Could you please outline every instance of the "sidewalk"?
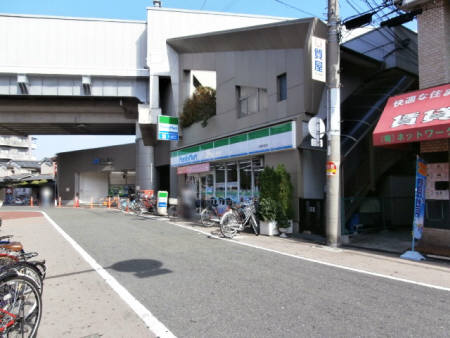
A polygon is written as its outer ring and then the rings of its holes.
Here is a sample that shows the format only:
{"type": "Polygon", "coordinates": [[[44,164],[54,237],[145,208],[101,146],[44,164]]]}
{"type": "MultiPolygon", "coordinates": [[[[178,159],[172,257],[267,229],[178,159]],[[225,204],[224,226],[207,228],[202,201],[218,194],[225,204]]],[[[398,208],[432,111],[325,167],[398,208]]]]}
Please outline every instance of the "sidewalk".
{"type": "Polygon", "coordinates": [[[44,282],[43,303],[43,313],[37,337],[55,338],[66,337],[88,337],[92,338],[103,337],[130,337],[130,332],[132,337],[155,337],[146,327],[144,323],[118,295],[63,237],[55,229],[40,212],[6,212],[0,211],[0,216],[3,220],[1,234],[14,234],[14,240],[21,241],[27,251],[39,251],[38,259],[45,259],[47,266],[47,276],[44,282]]]}
{"type": "MultiPolygon", "coordinates": [[[[242,244],[257,247],[289,255],[301,257],[300,258],[333,266],[337,266],[346,268],[350,270],[391,277],[395,279],[405,280],[413,282],[417,284],[424,284],[446,289],[450,292],[450,261],[439,261],[433,260],[417,262],[401,259],[398,255],[386,253],[374,252],[356,249],[342,248],[337,249],[292,237],[288,238],[281,238],[277,236],[256,236],[252,233],[242,232],[232,240],[242,244]]],[[[218,227],[207,228],[192,222],[178,221],[173,223],[192,228],[198,231],[205,232],[214,236],[221,237],[220,230],[218,227]]]]}

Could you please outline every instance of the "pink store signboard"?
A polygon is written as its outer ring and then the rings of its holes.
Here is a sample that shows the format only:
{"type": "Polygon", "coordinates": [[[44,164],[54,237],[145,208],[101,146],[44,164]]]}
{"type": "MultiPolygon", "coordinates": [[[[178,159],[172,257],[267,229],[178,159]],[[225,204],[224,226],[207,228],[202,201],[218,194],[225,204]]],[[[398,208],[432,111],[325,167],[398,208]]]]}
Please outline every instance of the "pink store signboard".
{"type": "Polygon", "coordinates": [[[191,174],[209,172],[210,170],[210,166],[209,162],[205,162],[207,163],[203,163],[186,166],[180,167],[177,168],[177,174],[191,174]]]}

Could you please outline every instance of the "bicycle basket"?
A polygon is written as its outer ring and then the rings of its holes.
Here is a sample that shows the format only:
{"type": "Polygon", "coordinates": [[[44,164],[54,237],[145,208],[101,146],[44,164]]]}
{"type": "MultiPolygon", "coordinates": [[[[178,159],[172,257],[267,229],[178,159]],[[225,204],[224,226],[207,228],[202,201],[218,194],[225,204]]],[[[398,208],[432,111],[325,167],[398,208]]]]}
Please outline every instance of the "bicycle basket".
{"type": "Polygon", "coordinates": [[[249,217],[256,212],[254,204],[248,204],[250,205],[246,205],[243,209],[244,214],[246,218],[249,217]]]}

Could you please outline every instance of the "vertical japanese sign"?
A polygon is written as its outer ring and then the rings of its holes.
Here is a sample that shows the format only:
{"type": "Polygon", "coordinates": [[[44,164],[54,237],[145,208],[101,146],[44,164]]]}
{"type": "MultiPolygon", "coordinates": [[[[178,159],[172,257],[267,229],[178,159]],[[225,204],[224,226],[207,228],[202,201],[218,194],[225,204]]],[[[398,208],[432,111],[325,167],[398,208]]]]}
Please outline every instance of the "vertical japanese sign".
{"type": "Polygon", "coordinates": [[[176,117],[167,116],[159,115],[158,118],[158,126],[157,139],[159,140],[163,140],[176,141],[179,139],[178,128],[178,118],[176,117]]]}
{"type": "Polygon", "coordinates": [[[312,56],[311,54],[312,64],[312,79],[317,81],[326,82],[326,41],[327,40],[312,36],[311,41],[311,50],[312,56]]]}
{"type": "Polygon", "coordinates": [[[413,237],[416,239],[420,239],[422,236],[424,224],[425,208],[426,179],[427,175],[427,166],[425,161],[418,156],[417,158],[416,171],[415,199],[414,211],[413,230],[413,237]]]}

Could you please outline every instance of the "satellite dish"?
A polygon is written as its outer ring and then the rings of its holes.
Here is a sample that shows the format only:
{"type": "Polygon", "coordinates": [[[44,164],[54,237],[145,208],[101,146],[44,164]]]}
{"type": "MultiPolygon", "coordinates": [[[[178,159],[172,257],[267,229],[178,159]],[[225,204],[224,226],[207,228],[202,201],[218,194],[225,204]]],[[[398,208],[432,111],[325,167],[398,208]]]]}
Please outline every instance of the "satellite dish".
{"type": "Polygon", "coordinates": [[[325,126],[324,122],[321,118],[317,117],[313,117],[309,120],[308,125],[308,129],[311,136],[315,139],[322,139],[325,133],[325,126]]]}

